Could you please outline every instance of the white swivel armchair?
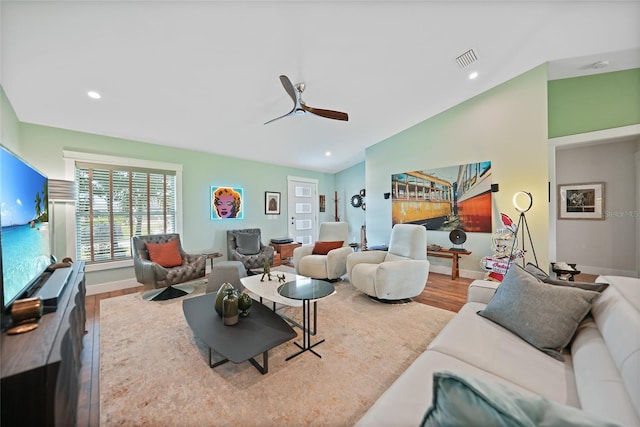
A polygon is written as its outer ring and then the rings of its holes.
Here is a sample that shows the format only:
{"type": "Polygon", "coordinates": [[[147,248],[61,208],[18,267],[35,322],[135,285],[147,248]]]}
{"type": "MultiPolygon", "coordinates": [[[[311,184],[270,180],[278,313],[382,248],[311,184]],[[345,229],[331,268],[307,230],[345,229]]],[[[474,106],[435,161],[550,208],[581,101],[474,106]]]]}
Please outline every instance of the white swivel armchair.
{"type": "Polygon", "coordinates": [[[353,286],[373,298],[387,302],[397,302],[408,301],[422,292],[426,286],[430,264],[426,257],[427,243],[427,234],[425,226],[409,224],[396,224],[392,229],[388,251],[368,251],[352,253],[347,258],[347,274],[353,286]]]}
{"type": "Polygon", "coordinates": [[[348,245],[348,223],[344,222],[325,222],[320,224],[318,239],[315,244],[307,244],[294,249],[293,256],[293,261],[297,274],[317,279],[339,280],[346,272],[346,264],[347,256],[353,251],[348,245]]]}

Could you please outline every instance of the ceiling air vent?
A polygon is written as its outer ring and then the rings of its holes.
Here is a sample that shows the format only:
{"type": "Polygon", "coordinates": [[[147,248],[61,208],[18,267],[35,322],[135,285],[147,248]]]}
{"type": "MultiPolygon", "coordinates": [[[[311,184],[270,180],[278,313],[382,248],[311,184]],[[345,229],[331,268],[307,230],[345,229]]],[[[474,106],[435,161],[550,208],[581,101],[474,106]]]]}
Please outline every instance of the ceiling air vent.
{"type": "Polygon", "coordinates": [[[460,69],[464,69],[478,60],[477,56],[473,49],[470,49],[459,56],[455,59],[457,64],[460,69]]]}

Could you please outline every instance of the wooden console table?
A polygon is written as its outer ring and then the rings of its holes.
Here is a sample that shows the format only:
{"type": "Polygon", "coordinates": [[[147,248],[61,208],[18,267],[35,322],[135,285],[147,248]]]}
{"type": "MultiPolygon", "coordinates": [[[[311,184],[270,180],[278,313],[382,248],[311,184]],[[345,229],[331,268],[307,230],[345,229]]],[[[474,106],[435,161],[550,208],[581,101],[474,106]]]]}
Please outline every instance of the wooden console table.
{"type": "Polygon", "coordinates": [[[430,256],[444,258],[449,258],[453,260],[452,264],[452,268],[451,279],[453,280],[459,277],[459,257],[462,255],[468,255],[472,252],[465,250],[454,250],[442,248],[438,250],[431,250],[427,249],[427,256],[430,256]]]}
{"type": "Polygon", "coordinates": [[[291,243],[279,244],[274,243],[270,243],[270,246],[274,247],[275,251],[279,253],[282,261],[292,257],[294,249],[301,246],[301,244],[296,242],[291,243]]]}
{"type": "Polygon", "coordinates": [[[1,338],[1,391],[2,397],[1,426],[75,426],[77,422],[77,413],[79,386],[79,376],[86,316],[85,307],[85,292],[84,261],[78,261],[72,264],[72,270],[65,287],[59,298],[56,311],[46,314],[40,319],[38,328],[30,332],[18,335],[8,335],[3,331],[1,338]]]}

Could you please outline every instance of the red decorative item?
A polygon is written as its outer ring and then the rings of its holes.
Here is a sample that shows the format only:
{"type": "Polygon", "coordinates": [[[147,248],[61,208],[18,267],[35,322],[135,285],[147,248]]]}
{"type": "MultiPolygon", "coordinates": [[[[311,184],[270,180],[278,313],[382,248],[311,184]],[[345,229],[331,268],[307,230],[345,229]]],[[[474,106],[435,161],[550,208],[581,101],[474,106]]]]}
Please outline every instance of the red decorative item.
{"type": "Polygon", "coordinates": [[[503,213],[501,213],[501,220],[504,226],[514,233],[516,232],[516,229],[512,220],[507,214],[503,213]]]}

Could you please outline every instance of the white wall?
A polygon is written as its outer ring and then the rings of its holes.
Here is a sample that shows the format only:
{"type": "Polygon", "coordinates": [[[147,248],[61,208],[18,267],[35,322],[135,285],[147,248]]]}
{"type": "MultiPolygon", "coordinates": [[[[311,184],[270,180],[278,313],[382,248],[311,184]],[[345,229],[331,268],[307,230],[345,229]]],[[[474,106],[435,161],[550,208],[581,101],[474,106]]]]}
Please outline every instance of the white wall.
{"type": "Polygon", "coordinates": [[[640,138],[636,137],[630,140],[619,142],[606,142],[595,145],[561,148],[556,151],[556,184],[565,184],[599,182],[605,182],[605,220],[556,220],[556,260],[577,263],[580,271],[592,274],[614,274],[628,276],[637,276],[637,237],[640,230],[637,229],[637,218],[639,214],[637,207],[637,194],[640,184],[636,166],[636,157],[640,149],[640,138]]]}

